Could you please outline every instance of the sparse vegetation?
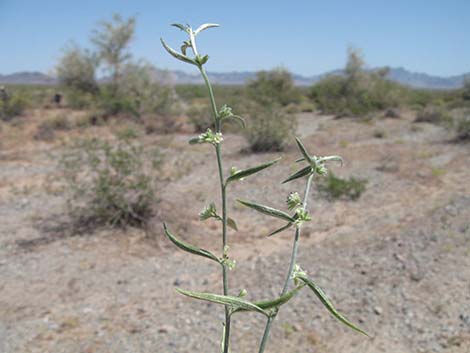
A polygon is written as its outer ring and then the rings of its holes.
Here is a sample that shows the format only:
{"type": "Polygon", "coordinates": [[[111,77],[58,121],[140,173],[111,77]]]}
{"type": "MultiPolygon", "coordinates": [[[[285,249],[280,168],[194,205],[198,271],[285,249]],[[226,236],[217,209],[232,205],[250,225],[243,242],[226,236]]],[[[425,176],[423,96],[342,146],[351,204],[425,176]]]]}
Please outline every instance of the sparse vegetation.
{"type": "Polygon", "coordinates": [[[281,151],[285,148],[288,141],[295,131],[297,125],[295,116],[287,113],[278,105],[271,105],[265,106],[254,104],[251,107],[248,120],[249,128],[244,131],[245,137],[249,144],[251,151],[256,152],[281,151]]]}
{"type": "Polygon", "coordinates": [[[399,103],[400,89],[398,85],[386,79],[388,72],[387,68],[373,72],[365,71],[362,55],[357,49],[351,48],[348,53],[348,60],[344,71],[344,75],[335,75],[326,77],[312,87],[310,96],[316,103],[319,109],[326,113],[350,116],[359,116],[371,112],[397,106],[399,103]]]}
{"type": "Polygon", "coordinates": [[[446,109],[442,106],[429,106],[425,108],[418,111],[416,117],[415,122],[419,123],[424,122],[435,124],[439,124],[449,126],[451,126],[453,122],[453,118],[446,109]]]}
{"type": "Polygon", "coordinates": [[[152,208],[155,201],[156,189],[155,168],[159,167],[161,157],[158,151],[147,151],[138,143],[122,138],[114,142],[110,142],[94,138],[89,138],[76,141],[64,154],[60,161],[59,165],[63,179],[67,187],[69,213],[77,230],[104,225],[122,227],[130,226],[143,227],[152,215],[152,208]]]}
{"type": "Polygon", "coordinates": [[[344,179],[336,176],[331,172],[327,177],[319,182],[317,187],[318,187],[319,192],[327,198],[333,200],[339,199],[352,200],[357,200],[365,190],[367,181],[363,179],[358,179],[354,177],[350,177],[349,179],[344,179]]]}
{"type": "Polygon", "coordinates": [[[24,111],[28,105],[28,101],[26,97],[20,93],[16,93],[10,94],[3,86],[0,91],[0,120],[7,121],[12,119],[17,116],[20,116],[24,111]]]}
{"type": "Polygon", "coordinates": [[[196,132],[204,132],[209,128],[213,128],[214,123],[211,114],[211,108],[207,105],[204,104],[200,105],[194,105],[188,110],[188,114],[189,120],[194,127],[196,132]]]}
{"type": "Polygon", "coordinates": [[[258,72],[256,78],[247,84],[246,92],[249,99],[263,106],[277,105],[286,106],[292,103],[300,103],[301,95],[300,91],[294,86],[294,82],[290,73],[286,70],[282,68],[277,68],[270,71],[262,71],[258,72]]]}
{"type": "Polygon", "coordinates": [[[93,32],[91,40],[96,52],[81,49],[76,45],[69,46],[65,51],[57,66],[57,72],[60,83],[65,88],[67,104],[71,107],[79,109],[87,108],[99,111],[99,116],[106,117],[121,114],[139,118],[144,114],[154,114],[165,116],[173,114],[177,106],[178,100],[174,90],[168,83],[164,72],[145,62],[134,62],[129,51],[129,45],[134,35],[136,21],[133,17],[125,19],[115,14],[110,21],[102,21],[93,32]],[[103,67],[111,77],[111,81],[99,85],[96,78],[96,71],[103,67]]]}
{"type": "Polygon", "coordinates": [[[470,141],[470,116],[468,116],[463,118],[458,122],[457,127],[457,137],[459,140],[466,141],[470,141]]]}

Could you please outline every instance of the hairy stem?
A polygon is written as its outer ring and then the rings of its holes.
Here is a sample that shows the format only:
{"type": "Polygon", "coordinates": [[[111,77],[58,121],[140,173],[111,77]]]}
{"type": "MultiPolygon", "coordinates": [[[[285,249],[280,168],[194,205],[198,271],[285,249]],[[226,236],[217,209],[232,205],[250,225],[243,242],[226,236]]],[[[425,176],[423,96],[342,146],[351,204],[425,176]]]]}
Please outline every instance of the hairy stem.
{"type": "MultiPolygon", "coordinates": [[[[228,245],[227,232],[227,218],[226,195],[226,186],[225,188],[221,150],[221,144],[216,144],[216,155],[221,189],[222,209],[222,237],[223,239],[222,250],[224,253],[227,245],[228,245]]],[[[215,128],[216,132],[221,132],[221,126],[218,117],[218,113],[212,86],[204,69],[201,65],[199,69],[204,80],[209,93],[210,100],[215,123],[215,128]]],[[[223,352],[228,353],[229,349],[230,333],[230,327],[231,321],[229,308],[226,305],[225,310],[225,331],[223,352]]],[[[228,296],[228,271],[227,267],[224,263],[222,266],[223,284],[223,294],[228,296]]]]}
{"type": "MultiPolygon", "coordinates": [[[[296,263],[298,251],[300,234],[300,228],[297,227],[295,233],[291,257],[289,267],[281,293],[281,296],[287,293],[291,279],[294,267],[296,263]]],[[[269,317],[267,321],[262,339],[259,349],[259,353],[263,353],[265,349],[269,337],[271,326],[277,315],[277,311],[273,316],[269,317]]],[[[305,189],[302,206],[303,210],[307,210],[308,198],[309,193],[314,174],[311,174],[308,178],[305,189]]]]}

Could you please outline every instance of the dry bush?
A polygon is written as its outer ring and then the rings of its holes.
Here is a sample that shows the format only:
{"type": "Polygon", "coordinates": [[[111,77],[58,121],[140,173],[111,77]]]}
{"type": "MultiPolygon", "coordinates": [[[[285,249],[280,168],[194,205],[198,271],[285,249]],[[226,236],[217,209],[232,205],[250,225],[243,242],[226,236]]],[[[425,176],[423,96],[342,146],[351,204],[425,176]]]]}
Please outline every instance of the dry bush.
{"type": "Polygon", "coordinates": [[[17,93],[9,95],[5,90],[0,97],[0,120],[8,121],[14,118],[14,117],[22,115],[24,111],[28,105],[28,99],[23,94],[17,93]]]}
{"type": "Polygon", "coordinates": [[[462,141],[470,141],[470,116],[467,116],[459,121],[457,125],[456,132],[457,130],[457,138],[462,141]]]}
{"type": "Polygon", "coordinates": [[[344,179],[336,176],[331,172],[326,178],[319,181],[317,187],[320,193],[330,200],[342,199],[349,200],[357,200],[365,190],[365,186],[367,181],[363,179],[359,179],[352,177],[348,179],[344,179]]]}
{"type": "Polygon", "coordinates": [[[156,187],[155,170],[160,166],[161,156],[157,150],[147,151],[138,143],[121,138],[113,142],[106,141],[94,138],[78,140],[63,155],[59,163],[59,168],[64,182],[67,187],[67,202],[70,216],[77,230],[85,228],[108,225],[122,227],[130,226],[143,227],[152,215],[152,207],[156,199],[156,187]]]}
{"type": "Polygon", "coordinates": [[[205,132],[209,127],[213,129],[214,121],[212,115],[211,108],[206,104],[203,105],[195,104],[190,107],[187,114],[190,122],[193,126],[196,132],[205,132]]]}
{"type": "Polygon", "coordinates": [[[415,121],[419,123],[424,122],[441,125],[445,125],[449,126],[453,124],[453,119],[449,112],[445,108],[441,106],[429,106],[425,108],[418,111],[416,116],[415,121]]]}
{"type": "Polygon", "coordinates": [[[245,137],[249,144],[250,150],[254,152],[282,151],[285,148],[288,141],[296,129],[297,123],[295,116],[287,113],[278,105],[263,106],[256,104],[252,104],[250,110],[249,117],[247,120],[247,127],[244,131],[245,137]]]}

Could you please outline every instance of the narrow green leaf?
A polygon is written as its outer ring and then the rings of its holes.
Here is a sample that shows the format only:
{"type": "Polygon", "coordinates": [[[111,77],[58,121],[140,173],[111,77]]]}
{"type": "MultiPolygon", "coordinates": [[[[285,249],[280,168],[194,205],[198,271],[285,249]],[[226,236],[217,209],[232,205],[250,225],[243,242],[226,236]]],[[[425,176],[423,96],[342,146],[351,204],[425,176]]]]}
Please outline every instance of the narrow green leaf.
{"type": "Polygon", "coordinates": [[[333,161],[340,162],[342,167],[344,163],[342,156],[327,156],[319,159],[319,162],[324,162],[333,161]]]}
{"type": "Polygon", "coordinates": [[[195,60],[199,65],[203,65],[208,61],[209,57],[208,55],[202,56],[198,55],[195,59],[195,60]]]}
{"type": "Polygon", "coordinates": [[[220,120],[222,121],[230,119],[233,119],[239,123],[244,130],[246,127],[246,123],[245,119],[237,115],[232,115],[225,117],[220,120]]]}
{"type": "Polygon", "coordinates": [[[314,293],[331,314],[342,323],[356,331],[365,335],[369,337],[369,335],[364,331],[356,326],[352,323],[344,316],[335,309],[332,303],[321,288],[309,278],[305,275],[302,274],[297,276],[297,278],[303,281],[314,293]]]}
{"type": "Polygon", "coordinates": [[[238,199],[237,201],[242,204],[259,212],[267,215],[270,216],[282,219],[292,223],[296,220],[288,214],[284,212],[270,207],[255,203],[244,200],[242,200],[238,199]]]}
{"type": "Polygon", "coordinates": [[[219,24],[211,23],[207,23],[200,26],[194,31],[195,35],[196,35],[201,32],[209,28],[219,27],[220,26],[219,24]]]}
{"type": "Polygon", "coordinates": [[[282,158],[280,157],[275,160],[271,161],[258,166],[238,171],[233,174],[227,178],[226,183],[227,184],[233,181],[239,180],[248,176],[256,173],[271,166],[276,163],[282,158]]]}
{"type": "Polygon", "coordinates": [[[268,233],[268,237],[270,237],[283,231],[287,229],[292,226],[292,223],[289,223],[284,226],[274,231],[269,234],[268,233]]]}
{"type": "Polygon", "coordinates": [[[312,167],[310,165],[298,171],[292,175],[282,182],[283,184],[299,178],[309,175],[312,171],[312,167]]]}
{"type": "Polygon", "coordinates": [[[314,164],[314,162],[308,153],[305,147],[299,138],[295,137],[296,142],[300,150],[306,161],[308,161],[310,165],[314,164]]]}
{"type": "Polygon", "coordinates": [[[242,299],[238,297],[228,296],[209,293],[200,292],[184,290],[179,288],[175,288],[179,293],[189,297],[201,300],[229,306],[235,310],[240,309],[248,311],[258,312],[264,315],[268,316],[268,314],[262,309],[254,304],[242,299]]]}
{"type": "Polygon", "coordinates": [[[200,138],[198,137],[194,137],[192,138],[187,142],[192,145],[197,144],[201,143],[200,142],[200,138]]]}
{"type": "Polygon", "coordinates": [[[220,260],[214,255],[210,252],[187,243],[183,241],[176,238],[168,229],[165,223],[164,226],[164,230],[165,234],[176,246],[185,251],[193,254],[208,258],[217,262],[218,263],[220,263],[220,260]]]}
{"type": "MultiPolygon", "coordinates": [[[[275,299],[271,300],[260,301],[253,303],[255,305],[259,307],[264,310],[266,310],[278,307],[286,303],[290,300],[302,289],[304,285],[302,285],[275,299]]],[[[234,314],[235,312],[246,311],[246,310],[239,308],[241,309],[233,310],[234,314]]]]}
{"type": "Polygon", "coordinates": [[[232,218],[228,217],[227,220],[227,225],[231,228],[236,231],[238,231],[238,228],[236,222],[232,218]]]}
{"type": "Polygon", "coordinates": [[[197,65],[197,64],[195,61],[180,53],[179,53],[167,45],[165,41],[161,38],[161,43],[168,53],[177,59],[190,64],[197,65]]]}

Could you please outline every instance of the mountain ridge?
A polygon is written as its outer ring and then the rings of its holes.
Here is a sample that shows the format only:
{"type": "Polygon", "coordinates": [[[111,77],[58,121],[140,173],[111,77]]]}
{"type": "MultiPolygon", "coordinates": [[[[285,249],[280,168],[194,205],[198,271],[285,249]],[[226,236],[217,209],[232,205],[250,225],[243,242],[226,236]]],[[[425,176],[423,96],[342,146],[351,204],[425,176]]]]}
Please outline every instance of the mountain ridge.
{"type": "MultiPolygon", "coordinates": [[[[445,77],[418,72],[413,72],[401,67],[395,68],[391,68],[387,77],[390,80],[404,85],[416,88],[435,89],[456,89],[462,87],[465,76],[470,76],[470,73],[445,77]]],[[[0,74],[0,84],[23,84],[52,85],[57,84],[57,79],[52,76],[36,71],[23,71],[5,75],[0,74]]],[[[241,85],[256,76],[256,71],[233,71],[231,72],[209,72],[208,74],[214,84],[241,85]]],[[[202,78],[197,74],[192,74],[179,70],[168,70],[167,73],[171,81],[176,84],[203,84],[202,78]]],[[[308,86],[317,82],[328,75],[341,75],[343,70],[334,70],[319,75],[307,76],[292,73],[295,84],[299,86],[308,86]]]]}

